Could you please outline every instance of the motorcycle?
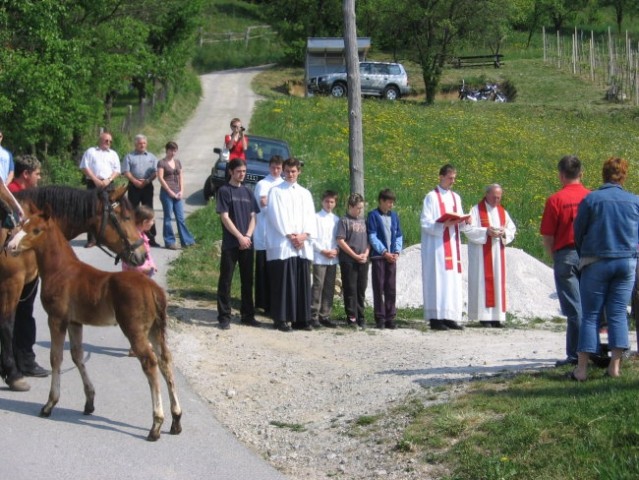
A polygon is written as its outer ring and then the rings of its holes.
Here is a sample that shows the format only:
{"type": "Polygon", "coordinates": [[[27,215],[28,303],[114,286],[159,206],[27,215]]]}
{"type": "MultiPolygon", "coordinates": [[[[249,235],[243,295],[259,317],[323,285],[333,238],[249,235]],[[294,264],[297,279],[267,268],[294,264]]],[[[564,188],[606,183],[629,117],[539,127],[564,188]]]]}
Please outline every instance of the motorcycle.
{"type": "Polygon", "coordinates": [[[492,83],[488,83],[482,88],[478,90],[472,90],[467,88],[463,79],[459,92],[459,100],[480,101],[485,100],[498,102],[502,103],[507,101],[507,97],[500,90],[498,84],[492,83]]]}

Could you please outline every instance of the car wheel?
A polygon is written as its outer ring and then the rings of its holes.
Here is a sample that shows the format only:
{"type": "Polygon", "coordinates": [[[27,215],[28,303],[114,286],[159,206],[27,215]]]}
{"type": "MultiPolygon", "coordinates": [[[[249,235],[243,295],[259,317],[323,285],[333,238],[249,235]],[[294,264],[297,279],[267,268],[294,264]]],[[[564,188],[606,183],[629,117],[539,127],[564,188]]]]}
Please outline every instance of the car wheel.
{"type": "Polygon", "coordinates": [[[214,191],[212,185],[212,180],[210,176],[206,179],[203,189],[203,194],[205,202],[209,202],[210,198],[214,196],[214,191]]]}
{"type": "Polygon", "coordinates": [[[396,88],[398,87],[390,86],[385,89],[383,96],[388,100],[395,100],[399,98],[399,90],[396,88]]]}
{"type": "Polygon", "coordinates": [[[342,97],[346,95],[347,93],[347,89],[346,85],[340,82],[333,84],[331,88],[331,95],[335,97],[342,97]]]}

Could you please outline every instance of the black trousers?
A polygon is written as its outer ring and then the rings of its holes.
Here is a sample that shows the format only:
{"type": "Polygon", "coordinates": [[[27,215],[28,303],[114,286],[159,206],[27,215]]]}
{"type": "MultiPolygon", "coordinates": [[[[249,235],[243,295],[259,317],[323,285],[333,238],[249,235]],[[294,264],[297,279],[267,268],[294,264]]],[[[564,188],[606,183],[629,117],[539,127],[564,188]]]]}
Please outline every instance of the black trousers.
{"type": "Polygon", "coordinates": [[[223,323],[230,321],[232,311],[231,306],[231,288],[235,265],[239,264],[240,277],[241,283],[241,303],[240,312],[242,320],[249,319],[253,319],[255,312],[253,300],[253,264],[254,256],[253,249],[240,250],[239,247],[222,250],[220,261],[220,269],[217,294],[218,322],[223,323]]]}
{"type": "Polygon", "coordinates": [[[37,278],[24,286],[22,292],[16,311],[13,338],[13,347],[15,352],[20,351],[26,353],[33,353],[33,346],[36,341],[36,322],[33,316],[34,302],[37,296],[39,279],[37,278]]]}
{"type": "Polygon", "coordinates": [[[284,260],[272,260],[267,262],[272,285],[271,294],[271,315],[276,325],[288,322],[298,327],[304,327],[310,325],[311,315],[311,279],[310,275],[311,261],[297,257],[292,257],[284,260]]]}
{"type": "Polygon", "coordinates": [[[356,319],[358,321],[364,321],[365,295],[368,279],[369,262],[363,264],[352,262],[340,262],[340,266],[345,312],[347,317],[356,319]]]}
{"type": "MultiPolygon", "coordinates": [[[[129,183],[127,194],[129,200],[134,208],[141,204],[153,209],[154,187],[152,182],[140,189],[129,183]]],[[[154,242],[157,233],[155,223],[147,234],[152,244],[154,242]]]]}

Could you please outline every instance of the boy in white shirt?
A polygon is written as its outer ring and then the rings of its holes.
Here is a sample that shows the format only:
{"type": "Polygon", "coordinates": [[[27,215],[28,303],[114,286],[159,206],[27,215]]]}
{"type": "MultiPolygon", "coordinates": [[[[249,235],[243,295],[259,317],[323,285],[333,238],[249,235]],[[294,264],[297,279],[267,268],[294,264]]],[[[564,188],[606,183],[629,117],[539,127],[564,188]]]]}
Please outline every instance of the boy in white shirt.
{"type": "Polygon", "coordinates": [[[337,193],[328,189],[322,196],[322,210],[316,213],[317,227],[317,237],[312,240],[314,252],[312,296],[311,310],[312,326],[316,328],[323,326],[331,328],[338,326],[330,320],[332,310],[335,287],[335,283],[339,252],[336,239],[336,231],[339,218],[333,213],[337,200],[337,193]]]}

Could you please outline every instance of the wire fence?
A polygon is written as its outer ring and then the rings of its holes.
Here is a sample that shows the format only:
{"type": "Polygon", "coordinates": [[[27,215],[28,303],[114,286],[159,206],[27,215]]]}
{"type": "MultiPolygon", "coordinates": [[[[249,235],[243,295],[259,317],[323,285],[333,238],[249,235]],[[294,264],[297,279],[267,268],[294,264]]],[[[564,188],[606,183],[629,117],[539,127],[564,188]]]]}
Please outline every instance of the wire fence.
{"type": "Polygon", "coordinates": [[[147,118],[153,111],[159,103],[165,102],[167,98],[167,94],[166,90],[162,88],[158,88],[149,98],[143,100],[142,104],[133,105],[131,104],[127,105],[127,111],[120,125],[120,132],[129,135],[140,130],[145,126],[147,118]]]}
{"type": "Polygon", "coordinates": [[[600,85],[606,90],[605,96],[606,100],[617,102],[629,102],[639,106],[639,43],[632,40],[627,32],[623,35],[614,35],[609,27],[607,35],[595,35],[593,31],[587,32],[576,29],[570,37],[561,35],[559,31],[555,33],[547,33],[545,27],[542,30],[543,42],[544,62],[600,85]]]}
{"type": "Polygon", "coordinates": [[[200,28],[199,33],[198,45],[201,47],[206,44],[215,43],[243,43],[245,48],[248,48],[251,41],[264,38],[267,43],[275,36],[275,33],[269,25],[255,25],[247,27],[245,31],[241,32],[230,32],[232,31],[215,33],[204,32],[202,28],[200,28]]]}

